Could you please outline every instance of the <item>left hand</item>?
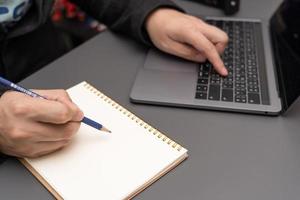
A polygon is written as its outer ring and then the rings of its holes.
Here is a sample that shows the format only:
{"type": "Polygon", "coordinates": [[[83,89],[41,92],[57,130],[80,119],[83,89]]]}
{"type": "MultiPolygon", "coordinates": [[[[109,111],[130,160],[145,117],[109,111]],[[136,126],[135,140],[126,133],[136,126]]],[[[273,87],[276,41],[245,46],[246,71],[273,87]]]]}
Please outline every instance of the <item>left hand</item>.
{"type": "Polygon", "coordinates": [[[165,52],[196,62],[203,62],[207,59],[211,62],[217,72],[226,77],[228,73],[220,56],[223,52],[228,42],[228,37],[226,33],[216,27],[210,25],[198,18],[185,14],[173,9],[165,8],[160,8],[152,13],[147,19],[145,25],[151,40],[157,48],[165,52]]]}

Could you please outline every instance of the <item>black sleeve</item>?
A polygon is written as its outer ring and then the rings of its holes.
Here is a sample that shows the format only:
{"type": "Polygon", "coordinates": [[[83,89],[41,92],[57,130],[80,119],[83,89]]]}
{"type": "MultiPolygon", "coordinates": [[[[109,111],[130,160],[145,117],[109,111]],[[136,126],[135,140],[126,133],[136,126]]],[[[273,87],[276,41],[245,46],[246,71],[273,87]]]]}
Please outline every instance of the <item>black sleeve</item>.
{"type": "Polygon", "coordinates": [[[9,89],[6,88],[1,85],[0,86],[0,97],[1,97],[3,93],[9,90],[9,89]]]}
{"type": "Polygon", "coordinates": [[[183,11],[183,10],[170,0],[88,0],[71,0],[90,15],[96,19],[102,22],[108,26],[112,30],[124,33],[131,36],[149,46],[151,43],[149,39],[144,27],[144,23],[148,15],[153,11],[158,8],[163,7],[167,7],[183,11]]]}
{"type": "Polygon", "coordinates": [[[6,156],[0,153],[0,164],[1,164],[6,160],[6,156]]]}
{"type": "MultiPolygon", "coordinates": [[[[1,153],[0,151],[0,164],[4,162],[6,158],[6,156],[2,154],[1,153]]],[[[7,89],[2,87],[0,84],[0,97],[1,99],[1,95],[6,91],[7,91],[7,89]]]]}

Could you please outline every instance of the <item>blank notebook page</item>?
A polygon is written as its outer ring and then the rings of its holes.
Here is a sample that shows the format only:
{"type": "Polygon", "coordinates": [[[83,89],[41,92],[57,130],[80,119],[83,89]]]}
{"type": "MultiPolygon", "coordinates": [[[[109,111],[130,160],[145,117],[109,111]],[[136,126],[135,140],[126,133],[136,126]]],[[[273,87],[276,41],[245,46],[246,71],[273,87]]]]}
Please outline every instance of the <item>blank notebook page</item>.
{"type": "Polygon", "coordinates": [[[187,157],[187,150],[149,125],[97,90],[84,81],[68,90],[68,92],[74,102],[79,106],[86,116],[99,122],[112,131],[112,133],[107,133],[99,131],[82,123],[78,132],[74,137],[70,145],[59,151],[36,159],[25,159],[22,161],[25,165],[57,198],[70,199],[100,199],[107,200],[126,199],[131,198],[150,184],[177,165],[187,157]]]}

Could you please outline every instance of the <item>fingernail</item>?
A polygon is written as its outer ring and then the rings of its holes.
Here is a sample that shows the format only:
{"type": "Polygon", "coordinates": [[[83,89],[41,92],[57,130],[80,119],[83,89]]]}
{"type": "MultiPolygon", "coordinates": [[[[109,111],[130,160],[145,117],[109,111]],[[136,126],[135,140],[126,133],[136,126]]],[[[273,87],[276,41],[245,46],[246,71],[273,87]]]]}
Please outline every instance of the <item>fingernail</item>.
{"type": "Polygon", "coordinates": [[[225,76],[229,75],[228,74],[228,72],[226,68],[223,68],[222,70],[222,74],[225,76]]]}
{"type": "Polygon", "coordinates": [[[81,121],[84,117],[84,113],[81,111],[80,111],[77,116],[77,121],[81,121]]]}

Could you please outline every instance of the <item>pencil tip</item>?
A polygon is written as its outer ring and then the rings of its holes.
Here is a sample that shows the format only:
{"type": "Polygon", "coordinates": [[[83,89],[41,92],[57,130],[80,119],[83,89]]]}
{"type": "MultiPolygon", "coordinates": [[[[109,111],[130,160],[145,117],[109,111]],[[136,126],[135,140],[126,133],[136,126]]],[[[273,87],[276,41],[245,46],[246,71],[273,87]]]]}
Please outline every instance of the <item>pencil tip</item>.
{"type": "Polygon", "coordinates": [[[104,127],[102,127],[101,130],[102,131],[110,133],[112,133],[110,130],[104,127]]]}

